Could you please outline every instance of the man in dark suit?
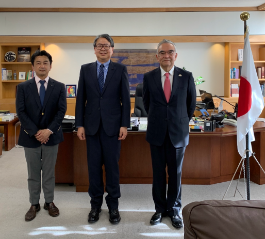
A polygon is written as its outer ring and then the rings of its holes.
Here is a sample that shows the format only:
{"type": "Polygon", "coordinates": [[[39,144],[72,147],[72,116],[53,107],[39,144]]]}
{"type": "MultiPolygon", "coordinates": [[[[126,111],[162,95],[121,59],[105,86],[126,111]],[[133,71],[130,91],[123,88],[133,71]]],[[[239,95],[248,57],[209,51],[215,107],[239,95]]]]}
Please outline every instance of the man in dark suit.
{"type": "Polygon", "coordinates": [[[106,179],[106,193],[107,191],[106,201],[109,211],[109,221],[113,224],[119,223],[121,219],[118,208],[118,198],[120,197],[119,174],[119,167],[118,163],[120,155],[121,140],[125,140],[127,133],[127,129],[130,125],[130,103],[129,86],[127,70],[124,65],[110,61],[111,56],[113,53],[114,43],[111,37],[107,34],[103,34],[96,37],[94,41],[94,51],[97,58],[96,62],[86,64],[81,66],[76,105],[76,126],[79,128],[77,134],[80,140],[86,140],[87,148],[87,159],[89,175],[89,188],[88,192],[91,198],[91,210],[88,216],[88,222],[91,223],[98,221],[103,199],[104,190],[102,166],[105,165],[106,179]]]}
{"type": "Polygon", "coordinates": [[[148,114],[148,125],[146,139],[150,144],[153,172],[153,187],[152,191],[156,212],[152,217],[150,221],[152,225],[162,222],[162,216],[168,215],[171,219],[173,226],[178,229],[182,227],[182,220],[179,214],[181,206],[181,173],[184,154],[189,141],[189,122],[195,109],[196,101],[196,91],[193,77],[191,73],[174,66],[174,63],[177,57],[176,48],[174,43],[168,40],[164,40],[158,44],[156,57],[160,64],[160,67],[144,75],[143,84],[143,100],[145,108],[148,114]],[[166,166],[168,175],[168,190],[166,187],[166,166]]]}
{"type": "Polygon", "coordinates": [[[63,135],[61,125],[63,119],[66,111],[66,94],[64,84],[49,78],[48,74],[52,66],[52,58],[50,54],[45,51],[36,51],[31,58],[32,68],[36,74],[34,78],[20,84],[17,86],[16,107],[17,114],[21,123],[21,127],[18,144],[24,147],[25,155],[27,163],[28,173],[28,186],[31,206],[25,216],[25,221],[32,221],[36,216],[36,212],[40,211],[40,206],[39,202],[41,190],[41,180],[45,199],[44,209],[48,211],[50,216],[55,217],[59,215],[59,210],[53,202],[54,198],[55,177],[54,172],[58,149],[58,144],[63,141],[63,135]]]}

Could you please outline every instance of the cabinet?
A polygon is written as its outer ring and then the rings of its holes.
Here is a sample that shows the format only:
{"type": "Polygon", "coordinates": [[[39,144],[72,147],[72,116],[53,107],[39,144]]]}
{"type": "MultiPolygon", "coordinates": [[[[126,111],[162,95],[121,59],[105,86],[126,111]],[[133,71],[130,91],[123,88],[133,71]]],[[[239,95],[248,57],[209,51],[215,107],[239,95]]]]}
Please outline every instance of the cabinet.
{"type": "Polygon", "coordinates": [[[43,43],[39,43],[33,44],[35,43],[28,44],[22,43],[24,44],[14,43],[2,43],[4,44],[0,44],[0,59],[1,69],[5,68],[8,70],[12,70],[12,79],[14,75],[14,70],[16,71],[17,75],[17,80],[11,79],[13,80],[2,80],[2,70],[0,73],[0,101],[1,99],[0,109],[6,109],[12,111],[10,112],[15,112],[15,104],[16,90],[16,86],[20,83],[26,81],[24,80],[19,80],[19,72],[27,72],[32,69],[31,64],[30,62],[17,62],[17,58],[14,62],[5,62],[4,57],[6,52],[11,51],[15,52],[17,57],[18,47],[30,47],[31,49],[31,55],[38,49],[42,50],[44,49],[44,45],[43,43]]]}
{"type": "MultiPolygon", "coordinates": [[[[238,61],[238,49],[243,49],[244,47],[244,43],[225,43],[225,69],[224,90],[224,96],[229,98],[233,101],[237,101],[237,97],[231,97],[231,84],[240,84],[240,79],[231,79],[230,74],[230,69],[233,68],[239,69],[239,66],[242,66],[242,61],[238,61]]],[[[265,67],[265,56],[261,55],[260,54],[260,48],[265,48],[265,43],[250,43],[254,61],[255,67],[255,68],[260,67],[265,67]]],[[[265,83],[265,79],[259,79],[260,83],[261,84],[265,83]]]]}

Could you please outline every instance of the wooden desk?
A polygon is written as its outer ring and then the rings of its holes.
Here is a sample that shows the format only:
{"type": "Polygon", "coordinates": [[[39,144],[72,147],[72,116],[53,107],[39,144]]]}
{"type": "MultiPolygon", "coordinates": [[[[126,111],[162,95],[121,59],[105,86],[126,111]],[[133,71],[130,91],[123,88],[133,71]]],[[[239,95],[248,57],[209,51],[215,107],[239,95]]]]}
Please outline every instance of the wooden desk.
{"type": "MultiPolygon", "coordinates": [[[[236,127],[228,126],[224,128],[216,129],[216,131],[200,133],[194,132],[190,133],[190,142],[186,149],[183,166],[182,175],[182,184],[189,184],[208,185],[227,181],[231,180],[241,158],[240,157],[237,150],[237,144],[236,127]]],[[[152,168],[149,144],[145,141],[145,132],[129,132],[125,141],[122,141],[119,165],[120,169],[120,184],[152,184],[152,168]]],[[[74,167],[73,174],[73,181],[76,186],[76,192],[87,192],[89,183],[88,178],[88,172],[86,154],[86,141],[80,141],[75,132],[73,135],[73,163],[74,167]]],[[[265,145],[265,123],[261,122],[257,122],[254,126],[255,136],[256,139],[252,146],[258,160],[264,169],[265,167],[265,152],[263,148],[265,145]]],[[[265,176],[255,161],[251,156],[250,161],[251,181],[260,184],[265,184],[265,176]]],[[[67,151],[72,145],[68,144],[67,151]]]]}
{"type": "Polygon", "coordinates": [[[73,158],[73,133],[63,133],[64,138],[63,142],[59,144],[58,153],[55,170],[55,183],[66,183],[73,184],[74,182],[73,158]]]}
{"type": "MultiPolygon", "coordinates": [[[[14,147],[16,142],[15,141],[15,124],[19,121],[18,117],[15,117],[14,120],[6,122],[4,121],[0,121],[0,126],[4,126],[4,130],[5,144],[5,151],[9,151],[10,150],[14,147]]],[[[17,130],[16,135],[17,133],[16,140],[17,140],[19,135],[20,129],[20,127],[18,127],[17,130]]]]}

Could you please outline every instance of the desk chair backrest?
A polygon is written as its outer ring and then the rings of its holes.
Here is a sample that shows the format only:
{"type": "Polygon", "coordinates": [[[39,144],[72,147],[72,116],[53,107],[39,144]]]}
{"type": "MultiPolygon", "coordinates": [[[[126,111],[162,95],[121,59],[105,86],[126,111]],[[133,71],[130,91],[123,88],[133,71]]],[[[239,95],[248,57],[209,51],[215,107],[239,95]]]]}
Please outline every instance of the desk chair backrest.
{"type": "Polygon", "coordinates": [[[136,88],[135,97],[135,103],[134,114],[133,112],[132,116],[137,117],[147,117],[147,114],[144,108],[143,101],[142,93],[143,91],[143,84],[141,83],[139,83],[136,88]]]}

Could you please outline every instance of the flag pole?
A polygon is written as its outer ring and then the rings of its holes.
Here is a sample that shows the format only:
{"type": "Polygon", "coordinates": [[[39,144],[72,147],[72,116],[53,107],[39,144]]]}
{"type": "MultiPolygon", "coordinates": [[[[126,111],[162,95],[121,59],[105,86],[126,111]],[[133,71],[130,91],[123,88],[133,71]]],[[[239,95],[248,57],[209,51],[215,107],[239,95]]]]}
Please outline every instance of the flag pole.
{"type": "MultiPolygon", "coordinates": [[[[249,155],[249,136],[247,132],[246,137],[246,175],[247,181],[246,179],[247,189],[247,200],[250,200],[250,172],[249,155]]],[[[243,12],[242,14],[241,12],[240,18],[243,22],[244,20],[244,38],[246,37],[247,23],[245,22],[249,19],[250,15],[248,12],[243,12]]]]}

